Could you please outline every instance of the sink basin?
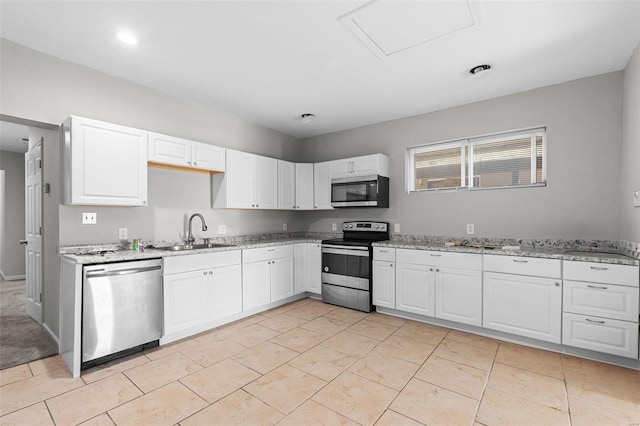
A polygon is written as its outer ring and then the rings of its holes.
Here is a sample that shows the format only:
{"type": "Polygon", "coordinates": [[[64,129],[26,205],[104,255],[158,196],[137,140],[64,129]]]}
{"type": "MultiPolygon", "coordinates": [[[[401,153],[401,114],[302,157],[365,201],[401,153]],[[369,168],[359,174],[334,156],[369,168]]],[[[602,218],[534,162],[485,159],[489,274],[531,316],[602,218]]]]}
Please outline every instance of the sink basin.
{"type": "Polygon", "coordinates": [[[160,250],[173,251],[181,251],[192,250],[212,248],[227,247],[232,247],[235,245],[229,244],[224,244],[209,243],[205,244],[185,245],[177,245],[158,247],[154,248],[160,250]]]}

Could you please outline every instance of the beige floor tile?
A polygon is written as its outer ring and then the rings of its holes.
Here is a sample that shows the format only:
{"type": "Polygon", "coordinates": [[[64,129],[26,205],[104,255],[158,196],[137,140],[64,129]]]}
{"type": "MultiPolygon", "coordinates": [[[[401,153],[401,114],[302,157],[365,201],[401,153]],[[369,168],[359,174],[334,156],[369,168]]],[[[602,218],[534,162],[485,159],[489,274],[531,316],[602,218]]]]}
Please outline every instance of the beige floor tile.
{"type": "Polygon", "coordinates": [[[77,388],[84,386],[83,380],[79,378],[72,378],[66,368],[61,368],[42,375],[32,377],[8,384],[2,387],[0,391],[3,395],[0,399],[0,416],[13,412],[77,388]]]}
{"type": "Polygon", "coordinates": [[[382,414],[397,395],[396,391],[349,372],[344,372],[311,398],[326,407],[363,425],[372,425],[382,414]]]}
{"type": "Polygon", "coordinates": [[[0,386],[2,386],[25,379],[29,378],[33,376],[28,364],[23,364],[17,366],[2,370],[0,370],[0,386]]]}
{"type": "Polygon", "coordinates": [[[144,394],[121,373],[77,389],[47,400],[46,403],[53,418],[57,424],[77,424],[90,419],[144,394]]]}
{"type": "Polygon", "coordinates": [[[94,382],[125,371],[145,364],[151,361],[145,355],[137,354],[109,362],[81,372],[81,377],[85,383],[89,384],[94,382]]]}
{"type": "Polygon", "coordinates": [[[351,324],[355,323],[363,319],[369,315],[366,313],[345,308],[338,308],[323,315],[324,316],[342,321],[351,324]]]}
{"type": "Polygon", "coordinates": [[[261,316],[269,318],[271,317],[280,315],[285,314],[289,311],[296,308],[303,306],[302,304],[297,304],[294,302],[295,303],[291,303],[277,307],[267,311],[260,313],[261,316]]]}
{"type": "Polygon", "coordinates": [[[210,403],[212,403],[239,389],[243,386],[260,377],[259,373],[235,361],[227,359],[181,379],[180,381],[191,390],[210,403]]]}
{"type": "Polygon", "coordinates": [[[280,412],[242,390],[238,390],[185,420],[179,423],[182,426],[191,426],[214,425],[226,426],[233,425],[262,425],[266,426],[276,424],[283,416],[280,412]]]}
{"type": "Polygon", "coordinates": [[[283,333],[291,330],[306,323],[306,320],[283,313],[276,316],[268,317],[264,320],[259,323],[260,325],[281,333],[283,333]]]}
{"type": "Polygon", "coordinates": [[[487,337],[477,335],[457,330],[450,330],[444,339],[452,340],[463,343],[475,345],[482,348],[492,350],[496,350],[501,342],[497,340],[487,337]]]}
{"type": "Polygon", "coordinates": [[[287,311],[287,315],[292,315],[309,321],[326,314],[336,309],[336,307],[332,305],[320,303],[310,303],[287,311]]]}
{"type": "Polygon", "coordinates": [[[493,363],[496,351],[482,348],[477,346],[458,342],[450,340],[443,340],[441,344],[437,347],[433,353],[436,356],[486,371],[490,370],[493,363]]]}
{"type": "Polygon", "coordinates": [[[407,385],[391,405],[392,410],[422,423],[430,425],[468,425],[472,423],[477,409],[478,401],[428,383],[413,379],[407,385]]]}
{"type": "Polygon", "coordinates": [[[326,382],[302,371],[287,365],[283,365],[258,379],[245,386],[244,390],[276,409],[284,414],[288,414],[323,387],[326,385],[326,382]]]}
{"type": "Polygon", "coordinates": [[[120,406],[107,412],[118,426],[133,425],[131,426],[148,425],[160,426],[165,425],[170,426],[178,423],[207,406],[207,403],[193,392],[179,382],[174,382],[120,406]]]}
{"type": "Polygon", "coordinates": [[[48,372],[62,368],[67,368],[62,357],[57,355],[34,361],[29,363],[29,367],[31,370],[34,376],[48,373],[48,372]]]}
{"type": "Polygon", "coordinates": [[[192,341],[193,340],[201,344],[208,344],[213,342],[226,341],[230,339],[238,334],[238,328],[225,325],[206,332],[204,332],[192,337],[192,341]]]}
{"type": "Polygon", "coordinates": [[[572,426],[589,426],[596,425],[601,426],[632,425],[636,425],[640,424],[640,405],[635,411],[622,411],[614,410],[609,407],[605,407],[586,401],[569,397],[570,418],[572,426]]]}
{"type": "Polygon", "coordinates": [[[280,345],[300,353],[304,352],[317,345],[326,339],[326,336],[312,331],[299,328],[296,328],[271,339],[272,342],[280,345]]]}
{"type": "Polygon", "coordinates": [[[567,396],[564,381],[551,377],[513,367],[498,363],[495,363],[488,379],[487,388],[511,394],[511,395],[532,401],[562,411],[567,412],[567,396]]]}
{"type": "Polygon", "coordinates": [[[287,363],[290,365],[313,375],[328,382],[332,380],[343,372],[351,365],[358,360],[358,357],[339,352],[319,345],[300,355],[287,363]]]}
{"type": "Polygon", "coordinates": [[[397,327],[390,326],[379,322],[363,319],[345,330],[349,332],[378,340],[384,340],[396,331],[397,327]]]}
{"type": "Polygon", "coordinates": [[[308,400],[278,423],[278,426],[298,426],[302,425],[309,426],[323,426],[327,425],[346,426],[358,426],[358,424],[343,416],[311,400],[308,400]]]}
{"type": "Polygon", "coordinates": [[[111,426],[116,425],[106,413],[104,413],[100,415],[80,424],[79,426],[111,426]]]}
{"type": "Polygon", "coordinates": [[[202,369],[201,365],[193,361],[181,353],[176,353],[159,359],[123,372],[129,379],[145,393],[149,393],[151,391],[202,369]]]}
{"type": "Polygon", "coordinates": [[[322,346],[350,355],[360,357],[368,352],[378,345],[380,341],[363,336],[343,331],[328,339],[322,343],[322,346]]]}
{"type": "Polygon", "coordinates": [[[416,378],[463,395],[472,398],[476,400],[480,400],[487,381],[488,373],[484,371],[468,366],[434,356],[431,356],[415,375],[416,378]]]}
{"type": "Polygon", "coordinates": [[[560,354],[552,352],[509,343],[501,343],[496,355],[495,362],[497,362],[526,370],[560,379],[564,378],[562,363],[560,354]]]}
{"type": "Polygon", "coordinates": [[[313,320],[307,322],[303,325],[300,326],[301,328],[319,333],[328,336],[332,336],[343,330],[348,327],[349,327],[349,323],[341,320],[325,316],[321,316],[313,320]]]}
{"type": "Polygon", "coordinates": [[[394,327],[398,328],[407,323],[407,320],[389,315],[375,312],[365,317],[368,320],[377,322],[394,327]]]}
{"type": "Polygon", "coordinates": [[[409,321],[398,329],[393,335],[415,340],[435,346],[437,346],[446,335],[449,330],[445,328],[413,321],[409,321]]]}
{"type": "Polygon", "coordinates": [[[252,347],[279,335],[280,333],[258,324],[253,324],[251,325],[237,329],[235,334],[230,337],[229,339],[246,347],[252,347]]]}
{"type": "Polygon", "coordinates": [[[152,360],[155,360],[189,348],[196,348],[202,345],[202,343],[195,340],[191,338],[192,339],[185,339],[166,345],[161,346],[144,352],[145,356],[152,360]]]}
{"type": "Polygon", "coordinates": [[[393,335],[386,339],[374,349],[375,351],[414,363],[419,364],[423,363],[435,349],[435,346],[417,341],[393,335]]]}
{"type": "Polygon", "coordinates": [[[379,420],[374,424],[377,426],[419,426],[423,424],[400,414],[394,411],[388,409],[384,413],[379,420]]]}
{"type": "Polygon", "coordinates": [[[399,391],[406,385],[419,368],[419,365],[401,359],[382,354],[376,351],[372,351],[351,366],[348,371],[378,383],[399,391]]]}
{"type": "Polygon", "coordinates": [[[192,360],[205,367],[209,366],[231,357],[247,349],[245,346],[230,340],[209,340],[208,343],[197,346],[184,349],[180,352],[192,360]]]}
{"type": "Polygon", "coordinates": [[[2,417],[0,417],[0,425],[7,426],[53,426],[54,423],[44,402],[40,402],[2,417]]]}
{"type": "Polygon", "coordinates": [[[266,319],[267,319],[267,317],[261,314],[256,314],[236,321],[232,323],[227,325],[228,327],[243,328],[260,322],[266,319]]]}
{"type": "Polygon", "coordinates": [[[246,350],[235,355],[233,359],[258,372],[264,374],[276,368],[299,355],[299,353],[290,349],[284,347],[271,342],[265,342],[252,348],[246,350]]]}
{"type": "Polygon", "coordinates": [[[525,425],[538,426],[542,425],[549,426],[570,426],[569,416],[567,412],[554,409],[544,405],[506,393],[491,389],[487,389],[484,393],[476,419],[480,423],[484,425],[525,425]]]}

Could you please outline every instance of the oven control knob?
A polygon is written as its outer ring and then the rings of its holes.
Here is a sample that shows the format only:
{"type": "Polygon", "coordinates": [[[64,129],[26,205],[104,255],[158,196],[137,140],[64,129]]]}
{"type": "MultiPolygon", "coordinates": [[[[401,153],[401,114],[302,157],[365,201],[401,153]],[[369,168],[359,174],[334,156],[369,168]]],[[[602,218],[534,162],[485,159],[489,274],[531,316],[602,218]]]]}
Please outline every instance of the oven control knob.
{"type": "Polygon", "coordinates": [[[322,269],[324,269],[324,272],[328,272],[329,271],[329,267],[326,266],[322,269]]]}
{"type": "Polygon", "coordinates": [[[380,228],[380,225],[376,225],[375,228],[378,229],[380,228]]]}

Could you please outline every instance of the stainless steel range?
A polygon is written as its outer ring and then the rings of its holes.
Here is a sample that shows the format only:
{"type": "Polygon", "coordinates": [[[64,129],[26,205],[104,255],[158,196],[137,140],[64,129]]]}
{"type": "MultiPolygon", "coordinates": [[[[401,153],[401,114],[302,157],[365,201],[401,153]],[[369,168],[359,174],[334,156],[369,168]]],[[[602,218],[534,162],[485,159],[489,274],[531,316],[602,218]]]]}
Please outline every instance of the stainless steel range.
{"type": "Polygon", "coordinates": [[[343,238],[322,241],[322,298],[324,302],[366,312],[372,312],[372,242],[389,240],[389,224],[385,222],[359,221],[350,221],[343,224],[343,238]]]}

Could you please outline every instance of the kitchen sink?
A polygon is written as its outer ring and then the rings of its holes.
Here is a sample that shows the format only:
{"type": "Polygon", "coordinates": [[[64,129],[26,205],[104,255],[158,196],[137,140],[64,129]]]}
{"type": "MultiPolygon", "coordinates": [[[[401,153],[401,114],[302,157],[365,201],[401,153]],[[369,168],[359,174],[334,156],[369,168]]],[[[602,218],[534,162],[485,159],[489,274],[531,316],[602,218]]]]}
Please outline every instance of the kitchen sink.
{"type": "Polygon", "coordinates": [[[229,247],[233,247],[236,245],[229,244],[205,243],[207,244],[183,245],[174,245],[170,246],[154,247],[154,248],[159,250],[174,251],[184,251],[202,249],[212,248],[229,247]]]}

